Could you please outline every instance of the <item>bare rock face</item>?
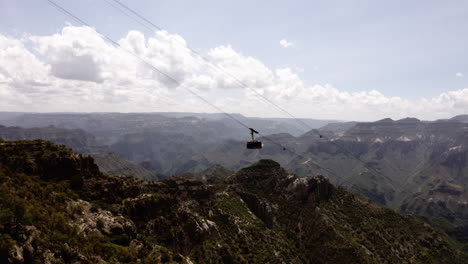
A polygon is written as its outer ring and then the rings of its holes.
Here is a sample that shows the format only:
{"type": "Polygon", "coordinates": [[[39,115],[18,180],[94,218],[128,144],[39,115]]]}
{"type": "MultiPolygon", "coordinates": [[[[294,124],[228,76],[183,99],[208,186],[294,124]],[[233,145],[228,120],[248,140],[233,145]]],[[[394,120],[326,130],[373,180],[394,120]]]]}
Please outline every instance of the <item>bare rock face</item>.
{"type": "Polygon", "coordinates": [[[90,203],[82,200],[78,200],[69,202],[68,210],[75,212],[75,218],[71,224],[77,226],[80,232],[81,233],[87,235],[93,234],[108,235],[120,235],[124,234],[131,238],[136,236],[136,231],[135,224],[129,219],[121,215],[114,215],[112,212],[98,208],[94,208],[90,203]]]}
{"type": "Polygon", "coordinates": [[[190,210],[191,205],[187,207],[182,205],[178,208],[176,216],[184,221],[179,222],[178,225],[172,228],[173,235],[171,243],[176,248],[185,255],[188,255],[191,250],[198,244],[202,244],[202,243],[210,238],[219,236],[218,228],[215,222],[209,220],[190,210]]]}
{"type": "Polygon", "coordinates": [[[280,208],[278,202],[287,201],[293,202],[298,201],[303,204],[307,203],[311,203],[315,204],[321,201],[327,200],[332,194],[333,187],[326,178],[320,175],[316,176],[310,176],[306,178],[299,178],[294,175],[290,175],[275,162],[271,160],[260,160],[260,161],[242,170],[236,174],[230,177],[229,181],[234,185],[233,189],[247,206],[251,212],[263,222],[267,228],[272,228],[278,222],[277,218],[280,208]]]}
{"type": "Polygon", "coordinates": [[[248,207],[257,217],[263,221],[268,228],[272,228],[276,222],[275,211],[274,207],[267,202],[262,200],[257,196],[253,194],[245,192],[238,192],[239,195],[248,207]]]}
{"type": "Polygon", "coordinates": [[[14,245],[12,249],[11,251],[10,249],[10,255],[9,259],[8,259],[10,263],[24,263],[23,250],[22,246],[14,245]]]}
{"type": "Polygon", "coordinates": [[[306,178],[295,178],[293,182],[288,185],[287,189],[292,195],[296,199],[306,202],[312,200],[316,201],[325,200],[331,196],[333,187],[326,178],[320,175],[315,176],[310,176],[306,178]]]}
{"type": "Polygon", "coordinates": [[[165,195],[155,194],[143,194],[135,198],[131,198],[127,199],[123,202],[124,208],[127,214],[133,219],[140,220],[144,221],[156,217],[165,211],[168,211],[173,204],[176,203],[175,197],[165,195]]]}
{"type": "Polygon", "coordinates": [[[279,205],[274,202],[279,197],[285,200],[299,201],[302,203],[315,203],[327,199],[331,196],[333,187],[325,177],[321,176],[310,176],[306,178],[298,178],[297,176],[288,174],[279,164],[271,160],[261,160],[231,176],[228,181],[234,185],[233,189],[246,205],[252,213],[265,223],[266,227],[271,229],[277,222],[277,217],[279,205]]]}
{"type": "Polygon", "coordinates": [[[27,226],[23,229],[25,230],[25,234],[24,234],[26,238],[24,244],[22,245],[24,256],[25,259],[28,260],[32,259],[33,256],[35,251],[33,244],[33,242],[35,237],[38,232],[37,228],[34,226],[27,226]]]}

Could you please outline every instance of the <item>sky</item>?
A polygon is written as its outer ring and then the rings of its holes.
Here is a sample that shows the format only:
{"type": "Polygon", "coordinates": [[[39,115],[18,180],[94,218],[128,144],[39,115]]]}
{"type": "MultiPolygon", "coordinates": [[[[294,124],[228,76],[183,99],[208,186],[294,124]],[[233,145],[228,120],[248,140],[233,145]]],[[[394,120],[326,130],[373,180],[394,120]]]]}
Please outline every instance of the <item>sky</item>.
{"type": "Polygon", "coordinates": [[[77,112],[168,112],[172,111],[213,112],[223,111],[258,117],[289,117],[277,105],[297,117],[307,118],[369,121],[389,117],[395,119],[411,116],[426,120],[445,118],[468,112],[468,1],[389,1],[377,0],[341,1],[243,1],[119,0],[159,27],[155,28],[122,9],[114,0],[54,1],[87,23],[89,27],[60,12],[45,0],[0,0],[0,111],[77,112]],[[100,34],[105,35],[121,46],[114,45],[100,34]]]}

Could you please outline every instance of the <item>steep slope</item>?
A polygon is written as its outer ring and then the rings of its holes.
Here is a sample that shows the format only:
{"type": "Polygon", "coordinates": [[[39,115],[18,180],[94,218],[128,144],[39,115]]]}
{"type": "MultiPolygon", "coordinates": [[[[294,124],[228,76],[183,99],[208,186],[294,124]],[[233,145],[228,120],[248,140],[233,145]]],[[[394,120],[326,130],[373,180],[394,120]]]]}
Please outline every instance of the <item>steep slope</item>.
{"type": "Polygon", "coordinates": [[[463,263],[465,256],[453,247],[447,238],[422,222],[410,216],[403,216],[333,186],[322,176],[299,178],[289,174],[274,161],[263,160],[226,177],[219,183],[211,184],[175,178],[161,181],[144,181],[128,177],[112,177],[101,174],[91,158],[78,155],[67,149],[42,141],[21,141],[13,143],[0,142],[0,256],[0,263],[60,262],[78,263],[273,263],[463,263]]]}
{"type": "MultiPolygon", "coordinates": [[[[424,122],[413,119],[406,119],[395,121],[387,119],[376,122],[368,123],[360,123],[349,130],[341,137],[335,139],[334,143],[323,142],[318,144],[312,145],[306,155],[310,155],[313,159],[336,173],[330,176],[334,181],[366,196],[377,202],[381,203],[403,212],[408,212],[427,217],[429,221],[437,224],[462,243],[468,243],[468,184],[467,179],[468,163],[466,159],[468,144],[468,123],[450,121],[424,122]],[[343,148],[336,153],[327,152],[326,149],[333,149],[333,143],[343,148]],[[353,152],[354,156],[343,153],[343,149],[353,152]],[[345,169],[337,170],[341,166],[345,169]],[[357,161],[356,157],[363,162],[357,161]]],[[[292,162],[290,168],[297,172],[311,172],[301,164],[302,158],[292,162]]]]}
{"type": "Polygon", "coordinates": [[[169,175],[175,173],[178,169],[180,165],[190,160],[190,158],[196,154],[205,151],[209,142],[204,142],[198,141],[195,137],[179,133],[168,133],[150,130],[146,130],[140,133],[130,134],[126,135],[115,144],[111,145],[111,149],[116,153],[128,160],[134,161],[136,163],[147,163],[151,170],[160,172],[169,175]]]}
{"type": "MultiPolygon", "coordinates": [[[[412,176],[409,181],[414,183],[418,188],[416,193],[406,193],[400,207],[401,211],[418,214],[426,217],[445,230],[451,235],[463,243],[468,244],[468,173],[468,145],[466,143],[452,148],[448,151],[443,153],[435,159],[428,165],[412,176]]],[[[468,143],[468,135],[465,140],[468,143]]]]}
{"type": "Polygon", "coordinates": [[[112,152],[101,152],[97,153],[93,153],[89,154],[94,160],[96,164],[99,168],[101,172],[110,175],[120,175],[131,176],[142,179],[149,180],[153,180],[163,178],[163,176],[153,171],[148,170],[141,166],[129,161],[124,159],[118,155],[112,152]]]}

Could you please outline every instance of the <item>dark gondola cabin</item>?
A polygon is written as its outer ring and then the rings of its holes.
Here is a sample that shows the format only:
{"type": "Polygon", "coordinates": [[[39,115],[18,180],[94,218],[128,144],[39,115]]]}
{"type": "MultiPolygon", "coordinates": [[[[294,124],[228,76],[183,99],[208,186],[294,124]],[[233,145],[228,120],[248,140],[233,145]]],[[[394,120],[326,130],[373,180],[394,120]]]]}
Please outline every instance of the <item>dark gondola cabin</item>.
{"type": "Polygon", "coordinates": [[[259,133],[255,130],[251,128],[249,128],[251,133],[252,141],[248,141],[246,146],[248,150],[249,149],[261,149],[262,147],[262,142],[254,139],[254,133],[257,134],[259,133]]]}
{"type": "Polygon", "coordinates": [[[248,141],[247,144],[247,149],[261,149],[262,147],[262,142],[258,141],[248,141]]]}

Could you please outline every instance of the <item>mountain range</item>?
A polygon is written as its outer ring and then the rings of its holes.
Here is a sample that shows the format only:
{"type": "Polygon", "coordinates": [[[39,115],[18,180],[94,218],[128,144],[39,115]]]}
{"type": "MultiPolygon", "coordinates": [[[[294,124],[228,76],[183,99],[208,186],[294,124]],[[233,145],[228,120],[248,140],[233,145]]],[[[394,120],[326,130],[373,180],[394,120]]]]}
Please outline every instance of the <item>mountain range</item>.
{"type": "MultiPolygon", "coordinates": [[[[419,215],[432,224],[443,230],[460,243],[468,243],[468,165],[468,119],[466,115],[431,122],[408,118],[397,120],[385,119],[374,122],[352,122],[330,123],[320,128],[297,135],[286,133],[272,134],[260,139],[265,144],[262,150],[245,150],[245,128],[235,127],[231,120],[227,121],[216,115],[209,119],[204,116],[188,116],[184,113],[167,114],[108,114],[10,114],[3,123],[28,126],[35,125],[50,125],[47,120],[53,120],[54,124],[69,128],[42,128],[46,131],[59,130],[88,140],[78,139],[58,142],[58,138],[74,138],[70,136],[47,136],[45,132],[34,137],[47,139],[80,150],[100,145],[103,151],[90,153],[104,173],[130,175],[147,179],[163,178],[173,174],[196,173],[190,177],[201,179],[197,174],[217,164],[234,172],[261,159],[273,159],[291,172],[301,177],[319,174],[324,175],[334,184],[365,196],[372,201],[401,212],[419,215]],[[75,128],[79,123],[82,128],[75,128]],[[78,141],[86,144],[77,145],[78,141]],[[78,134],[77,129],[84,130],[78,134]],[[109,137],[104,137],[109,132],[109,137]]],[[[14,131],[13,135],[32,135],[17,128],[3,127],[3,130],[14,131]]],[[[23,139],[27,137],[10,137],[4,139],[23,139]]]]}
{"type": "MultiPolygon", "coordinates": [[[[192,163],[192,156],[202,153],[227,140],[248,140],[250,136],[249,131],[238,123],[222,114],[178,113],[43,113],[16,113],[0,112],[0,125],[36,129],[51,126],[62,129],[81,130],[87,133],[86,137],[92,136],[98,145],[106,147],[100,150],[86,150],[91,146],[78,146],[71,144],[66,145],[77,151],[87,153],[105,152],[109,150],[121,157],[145,168],[164,175],[183,172],[187,166],[187,162],[192,163]]],[[[277,131],[284,131],[297,136],[305,132],[309,129],[293,120],[284,118],[248,118],[238,114],[231,115],[249,126],[255,127],[266,134],[271,134],[277,131]]],[[[300,119],[310,127],[317,128],[331,122],[326,120],[300,119]]],[[[35,138],[33,134],[29,139],[41,138],[48,139],[59,144],[63,143],[36,132],[35,138]]],[[[17,136],[10,139],[22,139],[17,136]]]]}

